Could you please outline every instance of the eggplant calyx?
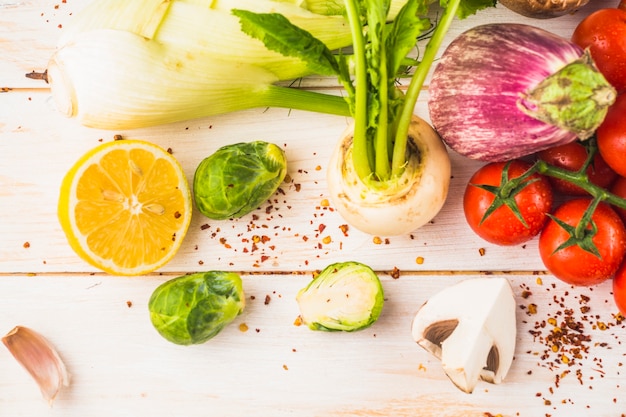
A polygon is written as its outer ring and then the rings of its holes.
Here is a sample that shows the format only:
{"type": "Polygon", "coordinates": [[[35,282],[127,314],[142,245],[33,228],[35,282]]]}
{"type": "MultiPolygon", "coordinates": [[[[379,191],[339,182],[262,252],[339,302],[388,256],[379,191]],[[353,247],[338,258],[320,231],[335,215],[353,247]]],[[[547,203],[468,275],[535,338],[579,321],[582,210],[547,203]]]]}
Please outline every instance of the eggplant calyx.
{"type": "Polygon", "coordinates": [[[569,63],[558,71],[542,80],[539,84],[527,92],[521,93],[517,103],[518,108],[527,115],[541,121],[574,133],[582,140],[589,139],[604,119],[610,105],[615,102],[617,95],[616,91],[598,70],[588,50],[585,50],[582,56],[578,59],[569,63]]]}

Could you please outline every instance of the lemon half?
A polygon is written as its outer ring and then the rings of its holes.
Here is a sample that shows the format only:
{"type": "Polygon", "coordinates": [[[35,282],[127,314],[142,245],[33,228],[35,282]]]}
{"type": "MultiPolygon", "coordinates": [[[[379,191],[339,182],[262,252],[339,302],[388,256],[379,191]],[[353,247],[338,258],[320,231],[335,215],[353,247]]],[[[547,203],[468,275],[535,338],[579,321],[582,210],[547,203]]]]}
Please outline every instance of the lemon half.
{"type": "Polygon", "coordinates": [[[66,175],[62,183],[58,206],[58,218],[72,249],[83,259],[92,265],[111,274],[122,275],[139,275],[151,272],[166,264],[178,251],[189,226],[192,214],[191,194],[188,182],[179,163],[170,153],[151,143],[138,140],[117,140],[99,145],[80,158],[66,175]]]}

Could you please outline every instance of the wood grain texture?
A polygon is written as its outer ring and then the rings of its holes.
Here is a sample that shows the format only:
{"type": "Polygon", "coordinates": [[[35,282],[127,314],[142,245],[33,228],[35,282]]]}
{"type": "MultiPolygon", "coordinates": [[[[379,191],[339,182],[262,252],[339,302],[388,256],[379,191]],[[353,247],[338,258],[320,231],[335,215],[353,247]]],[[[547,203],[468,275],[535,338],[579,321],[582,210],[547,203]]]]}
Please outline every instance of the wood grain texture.
{"type": "MultiPolygon", "coordinates": [[[[0,347],[0,416],[245,416],[477,416],[619,416],[626,413],[624,394],[624,325],[617,319],[609,282],[594,288],[572,288],[545,274],[534,240],[523,246],[506,248],[490,245],[473,235],[464,221],[460,199],[469,176],[481,165],[452,153],[453,176],[447,204],[433,222],[407,236],[379,239],[349,229],[345,235],[340,227],[345,223],[327,204],[325,170],[333,144],[349,121],[345,118],[278,109],[258,109],[153,128],[128,131],[108,131],[85,128],[55,112],[46,83],[25,78],[24,73],[43,70],[63,26],[87,1],[0,0],[0,333],[18,325],[29,326],[48,337],[66,361],[73,381],[51,408],[42,400],[34,383],[5,350],[0,347]],[[173,151],[190,180],[199,161],[224,144],[257,139],[275,142],[286,150],[290,172],[279,193],[252,214],[236,221],[211,222],[196,212],[181,252],[157,274],[134,278],[110,277],[86,265],[68,247],[56,217],[57,194],[64,174],[79,156],[114,135],[148,140],[173,151]],[[471,396],[455,389],[444,374],[439,363],[411,340],[410,324],[418,308],[437,291],[460,280],[487,274],[507,277],[512,284],[518,306],[517,355],[505,383],[495,386],[482,382],[471,396]],[[201,346],[179,347],[163,340],[149,323],[147,301],[154,288],[167,279],[185,273],[214,269],[241,271],[248,300],[245,312],[216,338],[201,346]],[[348,260],[365,262],[381,273],[386,296],[384,312],[377,324],[359,333],[319,333],[293,323],[299,314],[294,294],[310,280],[313,272],[331,263],[348,260]],[[582,325],[583,342],[563,341],[561,352],[552,351],[554,329],[564,320],[582,325]],[[265,244],[252,245],[255,235],[269,238],[265,244]],[[390,277],[395,267],[401,277],[390,277]]],[[[510,21],[540,26],[567,37],[581,18],[599,8],[614,6],[613,1],[596,0],[576,14],[541,22],[521,17],[500,6],[453,25],[446,42],[471,26],[483,23],[510,21]]],[[[307,78],[300,85],[340,95],[333,79],[307,78]]],[[[415,113],[428,120],[426,87],[417,105],[415,113]]]]}

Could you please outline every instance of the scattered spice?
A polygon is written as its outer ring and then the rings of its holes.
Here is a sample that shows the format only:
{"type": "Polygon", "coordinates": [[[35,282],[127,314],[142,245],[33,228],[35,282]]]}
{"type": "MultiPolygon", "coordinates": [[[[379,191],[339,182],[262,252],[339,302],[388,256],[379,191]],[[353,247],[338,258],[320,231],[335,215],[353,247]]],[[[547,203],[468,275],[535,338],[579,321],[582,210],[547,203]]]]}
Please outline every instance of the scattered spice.
{"type": "Polygon", "coordinates": [[[421,265],[424,263],[424,257],[420,256],[419,255],[416,259],[416,264],[421,265]]]}
{"type": "Polygon", "coordinates": [[[392,278],[395,279],[399,279],[400,277],[400,270],[396,267],[394,266],[393,270],[389,273],[392,278]]]}
{"type": "Polygon", "coordinates": [[[28,242],[24,242],[23,247],[26,249],[30,248],[30,243],[27,241],[28,242]]]}
{"type": "Polygon", "coordinates": [[[247,332],[249,329],[248,325],[245,323],[241,323],[239,326],[239,330],[242,332],[247,332]]]}
{"type": "Polygon", "coordinates": [[[267,305],[271,302],[271,298],[270,295],[266,295],[265,297],[264,304],[267,305]]]}

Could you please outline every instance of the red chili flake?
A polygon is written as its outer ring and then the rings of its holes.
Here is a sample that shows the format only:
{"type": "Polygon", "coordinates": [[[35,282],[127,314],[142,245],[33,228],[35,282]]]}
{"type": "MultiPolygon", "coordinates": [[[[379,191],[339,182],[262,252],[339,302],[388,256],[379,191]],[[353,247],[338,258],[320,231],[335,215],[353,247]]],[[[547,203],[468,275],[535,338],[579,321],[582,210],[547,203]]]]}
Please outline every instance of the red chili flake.
{"type": "Polygon", "coordinates": [[[201,230],[205,230],[209,228],[210,227],[209,225],[205,223],[206,224],[201,225],[201,230]]]}
{"type": "Polygon", "coordinates": [[[301,188],[301,184],[297,183],[294,184],[295,190],[296,192],[300,192],[301,188]]]}
{"type": "Polygon", "coordinates": [[[396,267],[394,266],[393,270],[390,272],[390,276],[394,279],[396,279],[400,278],[400,270],[396,267]]]}
{"type": "Polygon", "coordinates": [[[127,307],[130,307],[128,308],[132,307],[132,301],[128,300],[127,302],[126,300],[127,307]]]}
{"type": "Polygon", "coordinates": [[[261,258],[261,262],[263,262],[267,261],[270,257],[265,255],[262,255],[261,258]]]}
{"type": "Polygon", "coordinates": [[[29,242],[25,242],[23,245],[24,248],[26,249],[30,248],[30,244],[29,242]]]}
{"type": "Polygon", "coordinates": [[[325,224],[320,224],[318,227],[318,231],[321,233],[325,230],[326,226],[325,224]]]}
{"type": "Polygon", "coordinates": [[[270,295],[266,295],[265,297],[264,304],[267,305],[270,303],[271,299],[270,295]]]}

